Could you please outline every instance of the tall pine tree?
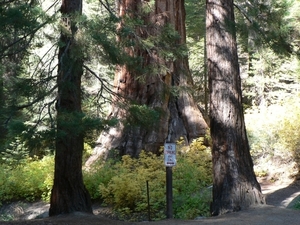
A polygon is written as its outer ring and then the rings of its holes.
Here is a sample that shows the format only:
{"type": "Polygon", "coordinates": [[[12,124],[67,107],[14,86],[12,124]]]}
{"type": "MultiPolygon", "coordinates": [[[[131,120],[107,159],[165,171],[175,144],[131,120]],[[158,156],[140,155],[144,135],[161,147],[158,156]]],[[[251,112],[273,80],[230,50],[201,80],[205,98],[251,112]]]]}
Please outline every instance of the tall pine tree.
{"type": "Polygon", "coordinates": [[[90,196],[83,183],[82,166],[82,161],[84,141],[84,135],[82,125],[81,92],[81,80],[83,72],[83,56],[77,41],[79,31],[76,22],[76,18],[80,16],[82,12],[82,0],[63,0],[61,5],[62,21],[64,28],[61,33],[60,41],[60,45],[58,57],[58,74],[57,78],[58,94],[56,106],[57,112],[57,125],[56,146],[55,161],[54,182],[51,194],[49,214],[51,216],[62,214],[71,213],[77,211],[92,213],[92,209],[90,196]]]}

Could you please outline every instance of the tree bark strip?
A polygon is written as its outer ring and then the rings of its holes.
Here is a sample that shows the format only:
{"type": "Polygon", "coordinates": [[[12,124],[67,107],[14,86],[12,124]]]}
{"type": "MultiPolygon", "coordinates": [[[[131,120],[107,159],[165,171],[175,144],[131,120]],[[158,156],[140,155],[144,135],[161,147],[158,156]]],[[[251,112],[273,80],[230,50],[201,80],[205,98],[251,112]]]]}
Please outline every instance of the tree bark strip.
{"type": "Polygon", "coordinates": [[[81,79],[83,72],[82,66],[83,61],[78,51],[79,47],[76,42],[76,34],[78,29],[75,22],[72,20],[75,13],[81,14],[82,10],[82,0],[63,0],[61,10],[63,18],[63,25],[69,30],[70,34],[61,33],[60,41],[63,46],[59,48],[58,61],[59,59],[57,85],[58,83],[58,97],[56,105],[57,111],[57,127],[56,146],[55,161],[54,184],[51,194],[49,216],[71,213],[77,211],[92,213],[92,208],[89,194],[85,187],[83,182],[82,169],[83,139],[83,131],[80,126],[81,114],[81,79]]]}
{"type": "Polygon", "coordinates": [[[233,0],[207,0],[206,36],[207,42],[207,60],[209,80],[210,98],[210,120],[212,144],[213,170],[213,201],[211,207],[211,215],[218,215],[234,211],[238,211],[254,204],[264,204],[265,200],[255,176],[245,127],[242,103],[242,94],[235,33],[234,24],[233,0]]]}

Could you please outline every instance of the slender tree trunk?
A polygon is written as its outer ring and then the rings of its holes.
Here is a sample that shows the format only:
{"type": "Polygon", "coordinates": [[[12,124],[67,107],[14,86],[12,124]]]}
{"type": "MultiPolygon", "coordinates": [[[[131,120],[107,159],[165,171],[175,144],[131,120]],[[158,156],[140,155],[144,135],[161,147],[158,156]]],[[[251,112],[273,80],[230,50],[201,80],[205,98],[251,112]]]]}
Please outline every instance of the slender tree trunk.
{"type": "Polygon", "coordinates": [[[5,106],[6,104],[4,90],[4,84],[2,74],[0,74],[0,105],[1,103],[0,110],[0,114],[1,112],[0,119],[1,122],[0,127],[0,144],[3,145],[5,141],[5,138],[7,133],[6,124],[6,120],[7,120],[5,116],[5,106]]]}
{"type": "Polygon", "coordinates": [[[265,200],[255,176],[247,138],[243,114],[241,84],[239,69],[234,23],[233,0],[207,0],[207,17],[206,21],[207,39],[207,58],[209,79],[210,97],[210,111],[212,147],[213,167],[213,201],[211,207],[211,211],[212,215],[218,215],[234,211],[238,211],[254,204],[264,204],[265,200]]]}
{"type": "Polygon", "coordinates": [[[77,211],[92,213],[91,200],[88,192],[83,184],[82,169],[83,139],[83,132],[80,126],[81,114],[81,77],[83,73],[82,66],[83,62],[78,49],[80,49],[76,42],[76,36],[77,30],[76,23],[72,20],[75,13],[80,14],[82,9],[82,0],[63,0],[61,10],[63,18],[63,23],[70,32],[70,34],[62,32],[60,39],[62,46],[59,50],[58,60],[59,58],[57,85],[58,83],[57,117],[57,130],[56,145],[55,164],[54,183],[51,195],[49,215],[53,216],[61,214],[71,213],[77,211]]]}
{"type": "MultiPolygon", "coordinates": [[[[137,46],[133,46],[126,51],[130,55],[139,56],[143,59],[142,64],[143,69],[155,64],[157,68],[158,73],[147,74],[142,82],[141,74],[134,72],[127,66],[119,66],[115,75],[115,80],[116,92],[126,99],[141,105],[145,105],[160,112],[160,118],[153,122],[153,127],[133,126],[125,126],[121,124],[117,127],[102,133],[98,141],[98,145],[95,149],[93,156],[87,162],[88,165],[99,158],[100,155],[107,157],[109,149],[117,149],[119,153],[134,156],[138,156],[141,150],[152,151],[150,152],[158,153],[160,147],[167,141],[174,142],[183,136],[187,144],[194,139],[205,135],[207,126],[191,94],[188,90],[189,86],[192,85],[192,79],[189,70],[188,61],[186,56],[173,60],[168,60],[160,55],[159,47],[155,46],[151,49],[142,49],[137,46]],[[178,90],[178,95],[172,95],[171,90],[178,90]],[[160,68],[166,68],[164,71],[160,68]]],[[[147,28],[140,28],[135,31],[144,41],[150,36],[156,36],[160,35],[165,26],[169,24],[179,33],[181,37],[176,43],[177,46],[185,45],[185,12],[183,0],[156,0],[154,5],[150,13],[142,17],[144,23],[147,28]]],[[[136,18],[139,14],[143,2],[139,0],[124,0],[119,2],[119,15],[122,17],[126,15],[132,18],[136,18]]],[[[116,100],[112,106],[111,117],[124,118],[128,116],[128,111],[124,106],[120,106],[116,100]]]]}

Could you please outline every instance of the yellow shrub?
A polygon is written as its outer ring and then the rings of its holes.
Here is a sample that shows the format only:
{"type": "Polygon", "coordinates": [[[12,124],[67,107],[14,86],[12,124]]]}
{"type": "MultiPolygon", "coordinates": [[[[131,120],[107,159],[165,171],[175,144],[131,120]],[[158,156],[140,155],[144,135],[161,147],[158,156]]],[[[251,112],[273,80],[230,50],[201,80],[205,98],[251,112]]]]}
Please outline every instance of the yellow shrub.
{"type": "MultiPolygon", "coordinates": [[[[163,155],[160,156],[142,151],[139,158],[132,158],[129,156],[123,156],[121,162],[111,165],[96,176],[105,176],[105,173],[113,174],[109,170],[113,170],[115,174],[111,178],[108,182],[98,184],[100,195],[106,203],[112,205],[115,211],[120,219],[132,220],[147,219],[147,197],[146,186],[147,180],[149,185],[151,212],[151,219],[160,219],[165,218],[166,200],[166,169],[164,165],[163,155]]],[[[174,214],[176,218],[191,219],[201,215],[207,217],[209,210],[209,204],[211,200],[211,191],[207,188],[211,183],[211,161],[210,150],[203,145],[202,139],[197,139],[188,147],[183,146],[179,143],[177,146],[177,164],[173,169],[174,214]]],[[[93,185],[87,184],[88,187],[93,185]]]]}
{"type": "Polygon", "coordinates": [[[38,160],[34,158],[28,158],[22,163],[16,167],[11,168],[10,166],[1,165],[0,180],[0,202],[14,200],[20,200],[25,199],[30,201],[43,198],[44,200],[48,200],[53,180],[54,160],[53,156],[45,156],[42,160],[38,160]]]}

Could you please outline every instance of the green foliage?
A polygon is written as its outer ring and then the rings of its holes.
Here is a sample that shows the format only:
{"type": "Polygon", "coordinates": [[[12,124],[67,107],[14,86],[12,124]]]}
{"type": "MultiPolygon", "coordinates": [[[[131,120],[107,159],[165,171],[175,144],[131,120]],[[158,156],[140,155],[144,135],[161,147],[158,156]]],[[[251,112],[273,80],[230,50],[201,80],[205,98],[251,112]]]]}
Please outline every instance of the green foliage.
{"type": "Polygon", "coordinates": [[[288,150],[293,154],[294,158],[298,164],[298,165],[300,169],[300,128],[299,130],[300,124],[300,108],[299,97],[291,101],[287,101],[288,106],[284,106],[286,110],[284,114],[285,116],[282,121],[282,126],[278,129],[279,135],[279,142],[288,150]]]}
{"type": "Polygon", "coordinates": [[[31,41],[29,37],[34,34],[45,18],[45,14],[41,8],[38,4],[32,4],[32,1],[7,1],[6,3],[2,3],[2,7],[0,9],[0,25],[2,28],[0,34],[0,40],[5,42],[0,44],[0,60],[3,55],[8,55],[12,53],[20,52],[20,48],[24,47],[31,41]],[[12,38],[11,37],[17,34],[20,36],[12,38]]]}
{"type": "Polygon", "coordinates": [[[89,143],[85,142],[84,141],[84,145],[83,158],[82,156],[83,160],[82,158],[83,164],[84,164],[88,158],[92,155],[93,149],[91,145],[89,143]]]}
{"type": "Polygon", "coordinates": [[[16,138],[13,142],[11,142],[7,149],[3,150],[3,152],[1,152],[1,156],[0,161],[2,163],[13,167],[17,165],[29,155],[28,151],[27,150],[24,146],[24,143],[21,142],[20,139],[16,138]]]}
{"type": "Polygon", "coordinates": [[[0,164],[0,204],[7,201],[20,200],[25,200],[32,201],[38,199],[42,199],[48,201],[49,199],[53,181],[54,160],[53,156],[48,156],[40,160],[32,158],[27,158],[14,168],[5,164],[0,164]]]}
{"type": "MultiPolygon", "coordinates": [[[[117,123],[116,119],[107,120],[94,117],[90,117],[83,113],[79,113],[66,113],[60,118],[65,128],[64,132],[60,131],[56,132],[55,128],[43,127],[38,127],[35,123],[25,122],[21,120],[12,120],[9,124],[8,129],[8,134],[9,140],[4,144],[0,146],[0,151],[3,156],[0,161],[10,164],[18,163],[19,161],[27,156],[31,157],[36,156],[40,158],[54,152],[55,146],[55,138],[58,137],[62,138],[66,135],[71,133],[75,135],[84,134],[91,139],[94,138],[97,133],[108,128],[108,127],[113,126],[117,123]]],[[[90,145],[95,140],[89,140],[86,138],[90,145]]]]}
{"type": "Polygon", "coordinates": [[[103,197],[101,192],[99,192],[99,186],[102,185],[107,186],[111,179],[118,174],[117,166],[115,162],[111,160],[106,162],[101,162],[101,161],[95,164],[93,164],[92,168],[88,171],[84,171],[84,177],[83,175],[85,185],[89,192],[93,200],[103,200],[103,197]]]}
{"type": "MultiPolygon", "coordinates": [[[[61,30],[57,29],[54,19],[58,17],[59,13],[51,14],[54,8],[48,8],[49,4],[45,2],[47,9],[46,13],[42,8],[42,3],[38,1],[20,1],[6,1],[0,9],[0,24],[2,28],[0,32],[0,58],[1,62],[0,75],[0,118],[1,122],[0,127],[0,152],[6,151],[6,159],[10,154],[17,162],[25,155],[42,157],[50,152],[53,153],[56,134],[56,117],[55,113],[56,91],[57,52],[55,48],[59,44],[57,38],[61,30]]],[[[112,53],[107,55],[107,50],[113,50],[115,58],[120,54],[115,43],[115,28],[116,18],[109,18],[97,13],[99,19],[92,21],[85,16],[73,15],[80,30],[76,40],[78,45],[72,56],[75,60],[81,56],[87,66],[94,59],[98,60],[94,65],[103,64],[102,68],[113,61],[112,53]],[[102,44],[96,43],[94,36],[97,32],[102,35],[98,40],[103,40],[102,44]],[[92,27],[97,23],[99,27],[92,27]],[[103,49],[104,45],[109,47],[103,49]],[[106,59],[99,60],[102,57],[106,59]]],[[[103,84],[104,76],[91,77],[91,73],[86,72],[83,81],[86,88],[82,88],[83,110],[84,114],[68,115],[61,119],[68,128],[68,132],[83,133],[89,136],[89,143],[92,144],[91,139],[101,131],[117,122],[112,120],[102,120],[98,114],[104,108],[101,104],[109,99],[107,93],[111,87],[105,82],[108,87],[103,84]],[[87,105],[87,101],[93,102],[93,108],[87,105]],[[107,96],[99,102],[103,95],[107,96]],[[91,88],[87,86],[96,85],[91,88]],[[91,80],[89,84],[86,80],[91,80]]],[[[58,133],[59,137],[67,134],[58,133]]],[[[107,70],[102,73],[106,76],[107,70]]],[[[56,3],[50,6],[55,7],[56,3]]]]}
{"type": "Polygon", "coordinates": [[[115,211],[120,219],[131,220],[135,220],[139,217],[146,217],[147,208],[146,181],[149,181],[150,190],[150,196],[152,208],[152,218],[156,218],[162,214],[161,211],[165,201],[164,194],[164,180],[165,176],[163,168],[162,158],[150,153],[142,152],[138,159],[130,158],[130,156],[123,156],[122,161],[117,163],[107,162],[100,166],[100,164],[89,176],[89,173],[85,175],[85,183],[90,193],[94,193],[91,197],[99,197],[104,200],[105,203],[113,205],[115,211]]]}
{"type": "MultiPolygon", "coordinates": [[[[36,151],[37,148],[42,149],[46,145],[41,146],[44,140],[40,142],[40,137],[45,136],[42,132],[34,134],[33,131],[34,123],[45,117],[45,102],[33,106],[32,102],[37,99],[43,100],[48,89],[51,75],[47,74],[47,83],[45,77],[45,71],[41,71],[38,66],[34,65],[32,59],[36,56],[33,48],[42,43],[39,31],[49,20],[38,1],[20,1],[6,1],[2,3],[0,11],[0,24],[2,28],[0,32],[0,52],[1,72],[0,77],[1,83],[0,98],[1,104],[0,109],[1,129],[0,140],[1,144],[0,149],[1,152],[7,149],[15,155],[21,150],[23,151],[26,147],[30,148],[30,154],[36,151]],[[27,143],[22,142],[27,135],[27,143]],[[31,75],[29,71],[35,71],[31,75]]],[[[51,104],[48,109],[50,112],[51,104]]],[[[39,126],[36,130],[42,128],[39,126]]]]}
{"type": "Polygon", "coordinates": [[[186,23],[187,35],[195,41],[198,40],[198,41],[202,39],[205,35],[205,1],[193,0],[188,0],[190,1],[185,1],[186,19],[186,23]]]}
{"type": "MultiPolygon", "coordinates": [[[[159,156],[142,151],[139,158],[132,158],[128,156],[124,156],[120,162],[114,163],[110,162],[98,165],[91,171],[85,173],[85,183],[93,198],[100,198],[107,204],[112,205],[118,219],[131,220],[140,220],[147,219],[147,202],[146,183],[149,183],[150,194],[151,216],[152,220],[165,218],[165,211],[166,203],[165,188],[166,184],[165,177],[165,167],[163,164],[163,156],[159,156]]],[[[190,147],[183,146],[179,143],[178,147],[177,164],[174,168],[173,177],[174,207],[174,217],[182,219],[192,219],[198,216],[207,216],[209,211],[209,206],[211,199],[211,190],[206,187],[212,183],[211,172],[211,162],[210,151],[203,144],[202,139],[194,141],[190,147]]]]}
{"type": "MultiPolygon", "coordinates": [[[[300,201],[298,198],[298,201],[294,204],[293,209],[300,210],[300,201]]],[[[300,196],[296,197],[299,198],[299,197],[300,196]]]]}
{"type": "Polygon", "coordinates": [[[294,0],[279,0],[263,1],[251,0],[249,1],[236,1],[236,20],[238,35],[239,55],[241,71],[241,77],[244,78],[243,83],[243,100],[245,108],[262,105],[279,104],[282,99],[288,95],[292,96],[298,91],[293,88],[297,82],[296,68],[298,64],[299,54],[298,39],[299,41],[299,26],[297,26],[298,16],[294,13],[299,11],[299,2],[294,0]]]}
{"type": "Polygon", "coordinates": [[[14,216],[10,214],[8,214],[2,215],[4,214],[0,215],[0,221],[12,221],[14,218],[14,216]]]}
{"type": "Polygon", "coordinates": [[[94,58],[98,60],[92,63],[99,63],[99,62],[103,65],[113,65],[118,64],[123,65],[126,61],[130,62],[131,57],[127,56],[123,51],[116,39],[117,32],[115,28],[116,23],[120,21],[115,15],[104,13],[100,15],[99,14],[93,15],[88,19],[82,28],[85,32],[85,40],[84,45],[86,49],[86,61],[91,63],[94,58]]]}
{"type": "Polygon", "coordinates": [[[284,162],[289,171],[283,171],[292,176],[297,175],[300,164],[300,141],[300,134],[299,130],[300,124],[300,114],[299,95],[294,98],[287,100],[280,105],[272,105],[260,111],[248,111],[245,116],[246,125],[251,149],[252,156],[256,165],[256,173],[265,175],[275,172],[271,170],[278,169],[271,167],[272,161],[279,161],[277,167],[284,162]],[[298,168],[295,168],[295,162],[298,167],[298,168]],[[268,166],[262,167],[267,164],[268,166]]]}
{"type": "Polygon", "coordinates": [[[176,59],[188,56],[187,50],[185,45],[179,44],[178,43],[180,39],[180,35],[178,33],[172,25],[168,24],[164,26],[160,32],[159,36],[153,39],[155,46],[159,48],[159,52],[164,59],[171,61],[175,61],[176,59]]]}
{"type": "Polygon", "coordinates": [[[209,206],[211,199],[211,190],[206,186],[212,184],[211,170],[212,166],[211,161],[210,149],[204,146],[202,138],[200,138],[193,141],[189,147],[183,147],[179,149],[179,154],[177,163],[179,166],[174,167],[174,191],[175,189],[174,198],[174,214],[176,218],[186,219],[190,219],[194,218],[198,216],[209,216],[209,206]]]}
{"type": "Polygon", "coordinates": [[[153,11],[155,8],[155,0],[150,0],[148,1],[142,5],[141,10],[142,13],[144,14],[153,12],[153,11]]]}
{"type": "Polygon", "coordinates": [[[208,85],[207,83],[205,63],[206,59],[205,52],[205,36],[206,32],[205,27],[205,1],[194,0],[185,1],[186,18],[186,22],[187,38],[186,36],[188,50],[189,64],[190,70],[193,77],[194,85],[193,95],[195,99],[201,106],[207,104],[207,90],[206,86],[208,85]]]}
{"type": "Polygon", "coordinates": [[[299,80],[296,74],[300,64],[296,57],[289,57],[289,58],[276,55],[274,52],[269,49],[264,49],[259,52],[252,55],[253,58],[251,62],[251,71],[248,71],[249,75],[244,74],[245,78],[243,81],[243,100],[247,107],[264,107],[270,105],[279,104],[287,98],[297,94],[298,90],[298,86],[299,80]]]}
{"type": "Polygon", "coordinates": [[[237,29],[239,33],[244,38],[241,42],[244,48],[250,51],[256,50],[264,46],[265,47],[270,48],[277,54],[288,55],[292,53],[292,34],[297,28],[292,26],[290,14],[292,7],[294,7],[293,1],[281,0],[282,1],[272,0],[267,2],[263,2],[255,0],[251,0],[250,2],[240,1],[236,4],[237,9],[237,29]],[[249,45],[249,41],[253,42],[254,45],[249,45]]]}
{"type": "Polygon", "coordinates": [[[37,128],[35,124],[25,123],[21,120],[12,120],[9,124],[7,128],[8,131],[6,144],[2,145],[0,148],[5,156],[5,162],[8,163],[8,160],[14,161],[18,161],[25,158],[24,156],[32,156],[30,157],[36,156],[40,158],[54,151],[54,143],[55,131],[52,129],[45,129],[37,128]]]}
{"type": "Polygon", "coordinates": [[[146,105],[139,105],[131,104],[128,110],[129,115],[126,119],[126,124],[130,126],[140,126],[144,128],[147,128],[155,126],[158,122],[160,117],[160,113],[159,109],[155,109],[157,110],[151,108],[146,105]]]}

